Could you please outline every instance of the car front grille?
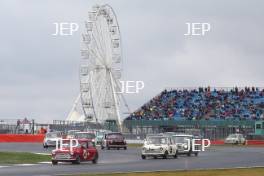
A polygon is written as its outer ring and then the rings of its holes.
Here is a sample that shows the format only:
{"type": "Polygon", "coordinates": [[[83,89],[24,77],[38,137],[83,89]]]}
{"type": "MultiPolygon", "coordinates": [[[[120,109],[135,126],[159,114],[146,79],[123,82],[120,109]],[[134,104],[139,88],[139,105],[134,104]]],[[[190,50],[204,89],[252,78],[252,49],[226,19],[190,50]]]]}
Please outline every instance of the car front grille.
{"type": "Polygon", "coordinates": [[[56,154],[55,158],[59,160],[60,159],[70,159],[71,157],[71,155],[66,153],[58,153],[60,154],[56,154]]]}
{"type": "Polygon", "coordinates": [[[149,149],[144,151],[146,152],[144,153],[160,153],[162,152],[158,149],[149,149]]]}

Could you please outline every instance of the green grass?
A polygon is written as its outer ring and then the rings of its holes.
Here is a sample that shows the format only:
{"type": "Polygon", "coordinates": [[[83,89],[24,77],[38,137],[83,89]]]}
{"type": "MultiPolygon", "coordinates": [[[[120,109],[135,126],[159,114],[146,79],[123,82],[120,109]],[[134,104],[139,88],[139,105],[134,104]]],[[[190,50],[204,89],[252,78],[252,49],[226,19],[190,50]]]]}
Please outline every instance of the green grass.
{"type": "Polygon", "coordinates": [[[248,168],[246,169],[224,169],[206,170],[202,170],[186,171],[182,171],[162,172],[154,172],[136,173],[127,173],[107,174],[82,174],[77,176],[250,176],[263,176],[264,174],[264,168],[248,168]]]}
{"type": "Polygon", "coordinates": [[[51,156],[47,155],[36,154],[25,152],[0,152],[0,164],[32,164],[40,162],[49,161],[51,160],[51,156]]]}

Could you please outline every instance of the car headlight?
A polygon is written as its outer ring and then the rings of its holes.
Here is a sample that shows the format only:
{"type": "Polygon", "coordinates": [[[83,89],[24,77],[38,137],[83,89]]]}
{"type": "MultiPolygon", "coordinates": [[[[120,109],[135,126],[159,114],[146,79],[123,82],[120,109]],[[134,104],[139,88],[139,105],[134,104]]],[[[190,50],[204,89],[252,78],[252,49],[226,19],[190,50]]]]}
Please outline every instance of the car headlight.
{"type": "Polygon", "coordinates": [[[184,149],[187,149],[189,147],[187,146],[189,145],[185,144],[183,145],[184,149]]]}
{"type": "Polygon", "coordinates": [[[164,148],[160,147],[160,151],[163,151],[163,149],[164,148]]]}
{"type": "Polygon", "coordinates": [[[55,155],[56,153],[53,149],[52,151],[52,155],[55,155]]]}

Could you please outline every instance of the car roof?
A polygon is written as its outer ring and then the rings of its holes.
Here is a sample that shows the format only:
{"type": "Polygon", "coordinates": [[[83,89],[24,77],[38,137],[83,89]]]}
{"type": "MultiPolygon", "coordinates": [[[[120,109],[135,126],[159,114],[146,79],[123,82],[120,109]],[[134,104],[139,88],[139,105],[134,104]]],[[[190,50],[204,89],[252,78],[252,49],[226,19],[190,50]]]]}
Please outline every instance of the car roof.
{"type": "Polygon", "coordinates": [[[231,135],[243,135],[240,133],[230,133],[232,134],[228,134],[231,135]]]}
{"type": "Polygon", "coordinates": [[[176,132],[166,132],[163,134],[176,134],[176,132]]]}
{"type": "Polygon", "coordinates": [[[105,134],[108,134],[106,135],[113,134],[121,134],[122,136],[122,133],[118,132],[110,132],[105,134]]]}
{"type": "Polygon", "coordinates": [[[153,138],[158,137],[162,137],[169,138],[169,136],[163,135],[150,135],[152,136],[148,136],[147,138],[150,138],[155,137],[153,138]]]}
{"type": "Polygon", "coordinates": [[[193,137],[193,135],[187,134],[176,134],[171,136],[178,137],[193,137]]]}
{"type": "Polygon", "coordinates": [[[76,132],[76,134],[94,134],[94,132],[83,132],[79,131],[81,132],[76,132]]]}
{"type": "MultiPolygon", "coordinates": [[[[82,139],[75,139],[79,142],[91,142],[93,140],[84,138],[82,139]]],[[[70,141],[72,139],[65,139],[62,141],[70,141]]]]}
{"type": "Polygon", "coordinates": [[[63,133],[60,131],[50,131],[52,132],[48,132],[45,134],[58,133],[63,133]]]}
{"type": "Polygon", "coordinates": [[[161,133],[157,134],[149,134],[145,135],[148,137],[155,136],[165,136],[161,133]]]}

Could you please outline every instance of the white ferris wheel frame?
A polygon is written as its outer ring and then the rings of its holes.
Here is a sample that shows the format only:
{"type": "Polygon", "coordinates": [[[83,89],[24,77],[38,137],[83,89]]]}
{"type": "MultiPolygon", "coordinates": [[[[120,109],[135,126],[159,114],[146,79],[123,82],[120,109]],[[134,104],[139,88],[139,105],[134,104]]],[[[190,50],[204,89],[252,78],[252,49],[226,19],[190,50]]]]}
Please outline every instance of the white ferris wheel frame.
{"type": "Polygon", "coordinates": [[[108,120],[116,120],[121,127],[120,107],[121,95],[119,94],[120,90],[119,79],[121,78],[122,64],[121,36],[117,19],[114,11],[110,5],[106,4],[101,6],[94,6],[92,12],[89,12],[89,20],[91,21],[86,22],[86,33],[83,34],[83,39],[84,49],[81,50],[82,60],[80,68],[80,99],[85,118],[87,120],[94,120],[100,123],[102,123],[108,120]],[[106,107],[102,107],[105,103],[106,107]]]}

